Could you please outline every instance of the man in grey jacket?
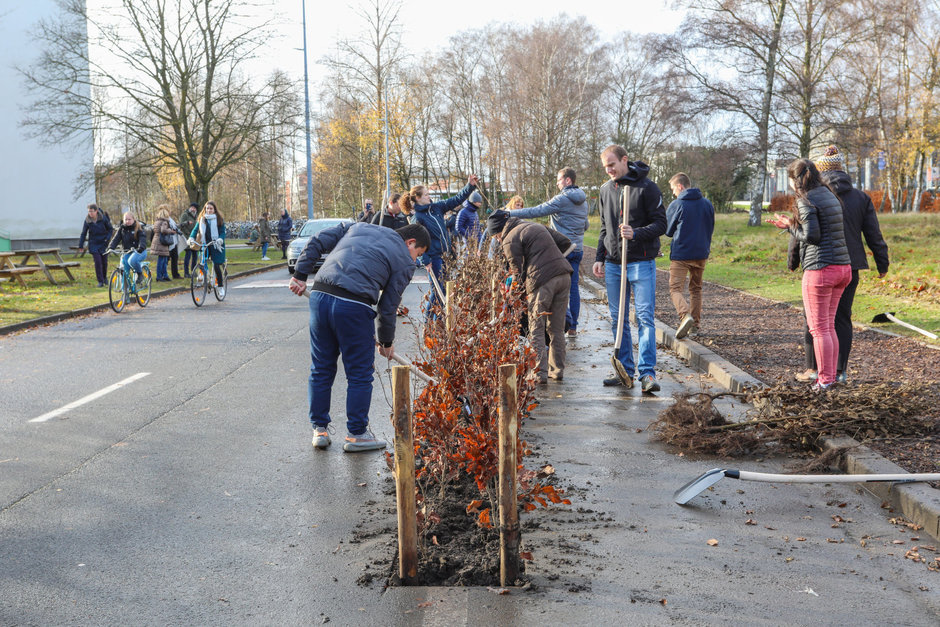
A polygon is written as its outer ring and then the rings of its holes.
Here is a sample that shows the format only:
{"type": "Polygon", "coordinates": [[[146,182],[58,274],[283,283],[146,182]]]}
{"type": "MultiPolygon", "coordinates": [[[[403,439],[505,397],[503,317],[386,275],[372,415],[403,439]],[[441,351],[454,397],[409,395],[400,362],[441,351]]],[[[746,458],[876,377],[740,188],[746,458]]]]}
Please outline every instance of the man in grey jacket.
{"type": "Polygon", "coordinates": [[[509,211],[512,217],[527,219],[538,217],[550,216],[550,228],[564,235],[575,246],[575,250],[566,257],[572,268],[571,283],[566,318],[567,334],[571,337],[576,336],[580,309],[579,280],[579,269],[583,254],[583,233],[589,228],[588,207],[585,194],[576,184],[576,173],[570,166],[557,171],[556,184],[560,192],[550,200],[538,206],[509,211]]]}
{"type": "Polygon", "coordinates": [[[320,258],[330,253],[317,275],[310,294],[310,338],[312,365],[309,380],[309,417],[314,429],[313,447],[326,449],[331,443],[328,428],[330,421],[331,390],[337,369],[337,359],[342,354],[347,383],[346,413],[348,432],[343,450],[350,452],[383,449],[386,444],[368,431],[376,340],[375,319],[378,314],[378,335],[379,353],[386,357],[392,356],[397,309],[416,268],[415,261],[430,246],[430,236],[423,226],[414,224],[402,227],[396,231],[368,223],[345,223],[324,230],[312,237],[298,260],[289,288],[296,294],[304,295],[306,280],[320,258]]]}

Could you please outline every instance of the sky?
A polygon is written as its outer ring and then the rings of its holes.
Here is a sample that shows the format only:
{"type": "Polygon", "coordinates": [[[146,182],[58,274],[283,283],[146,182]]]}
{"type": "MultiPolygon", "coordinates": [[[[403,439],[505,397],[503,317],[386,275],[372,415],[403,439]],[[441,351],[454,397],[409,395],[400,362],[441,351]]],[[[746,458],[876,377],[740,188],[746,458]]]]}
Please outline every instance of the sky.
{"type": "MultiPolygon", "coordinates": [[[[616,34],[624,31],[669,33],[676,30],[684,12],[671,10],[667,0],[621,0],[617,2],[594,0],[478,0],[468,3],[452,3],[439,0],[403,0],[400,15],[404,47],[419,60],[424,52],[439,50],[447,46],[450,38],[463,31],[479,28],[493,22],[527,25],[540,20],[547,21],[563,13],[572,17],[583,16],[599,30],[605,40],[612,40],[616,34]]],[[[365,25],[356,10],[372,3],[356,0],[349,2],[340,1],[307,0],[307,37],[311,98],[318,94],[318,86],[328,72],[320,61],[332,51],[340,38],[353,38],[365,25]]],[[[279,38],[272,42],[262,57],[255,61],[259,67],[269,67],[273,64],[302,79],[303,70],[303,53],[294,49],[302,47],[301,0],[269,0],[276,15],[279,38]]]]}

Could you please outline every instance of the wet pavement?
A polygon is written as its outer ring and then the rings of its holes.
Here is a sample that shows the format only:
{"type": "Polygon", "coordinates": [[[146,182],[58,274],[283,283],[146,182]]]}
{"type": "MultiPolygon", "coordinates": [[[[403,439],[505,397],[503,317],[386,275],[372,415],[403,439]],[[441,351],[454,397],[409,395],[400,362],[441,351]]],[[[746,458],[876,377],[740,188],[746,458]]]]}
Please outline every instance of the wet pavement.
{"type": "MultiPolygon", "coordinates": [[[[137,624],[543,625],[595,625],[614,620],[629,625],[875,624],[936,625],[940,614],[940,574],[904,556],[912,546],[932,542],[890,518],[868,494],[851,485],[758,484],[725,479],[682,508],[672,501],[673,491],[702,472],[728,462],[683,457],[652,441],[647,427],[676,392],[706,389],[713,383],[661,349],[657,371],[663,390],[655,395],[601,386],[613,347],[605,305],[585,303],[578,337],[570,340],[565,380],[539,389],[540,404],[522,430],[536,454],[526,465],[552,464],[572,503],[522,515],[524,548],[534,554],[526,569],[531,586],[501,594],[486,588],[385,588],[381,576],[364,586],[355,583],[382,556],[391,557],[395,520],[389,470],[379,454],[343,455],[341,423],[329,451],[313,451],[305,418],[307,353],[306,300],[284,295],[285,272],[234,282],[228,300],[194,310],[187,294],[169,297],[131,315],[104,314],[37,330],[5,340],[0,353],[5,411],[0,416],[0,624],[132,623],[137,624]],[[116,395],[38,426],[26,422],[54,407],[35,386],[35,374],[56,366],[79,373],[90,354],[100,358],[102,386],[142,370],[153,373],[116,395]],[[187,338],[187,351],[165,356],[157,347],[166,336],[187,338]]],[[[373,397],[372,422],[377,434],[391,437],[387,374],[382,372],[373,397]]],[[[54,401],[67,402],[88,393],[80,377],[62,381],[54,401]]],[[[405,356],[414,345],[414,325],[402,324],[396,345],[405,356]]],[[[404,301],[415,315],[426,279],[417,276],[404,301]]],[[[747,470],[780,471],[786,459],[741,462],[747,470]]],[[[334,415],[342,416],[343,393],[333,398],[334,415]]]]}

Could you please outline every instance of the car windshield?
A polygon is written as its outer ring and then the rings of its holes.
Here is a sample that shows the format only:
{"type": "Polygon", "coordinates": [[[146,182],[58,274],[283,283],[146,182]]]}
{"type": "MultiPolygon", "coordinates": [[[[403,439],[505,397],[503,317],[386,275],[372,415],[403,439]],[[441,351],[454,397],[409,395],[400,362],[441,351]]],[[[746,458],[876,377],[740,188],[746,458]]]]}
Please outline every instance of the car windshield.
{"type": "Polygon", "coordinates": [[[306,222],[297,237],[310,237],[325,229],[341,224],[345,220],[339,219],[319,219],[315,220],[311,220],[306,222]]]}

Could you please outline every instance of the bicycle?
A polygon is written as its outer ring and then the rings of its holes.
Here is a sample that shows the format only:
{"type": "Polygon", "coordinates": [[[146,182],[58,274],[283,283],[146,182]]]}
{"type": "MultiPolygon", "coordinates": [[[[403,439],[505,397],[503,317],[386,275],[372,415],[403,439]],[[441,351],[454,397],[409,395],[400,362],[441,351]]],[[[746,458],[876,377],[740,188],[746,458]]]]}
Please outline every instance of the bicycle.
{"type": "Polygon", "coordinates": [[[121,259],[126,252],[122,249],[108,249],[105,253],[117,255],[119,259],[118,265],[111,274],[109,280],[109,302],[112,309],[117,313],[121,313],[132,297],[137,301],[140,307],[146,307],[151,298],[152,276],[149,266],[149,261],[141,261],[141,275],[138,281],[134,279],[134,270],[125,271],[124,265],[121,259]]]}
{"type": "Polygon", "coordinates": [[[191,290],[193,302],[197,307],[201,307],[205,300],[210,284],[216,299],[220,302],[224,300],[227,292],[227,264],[222,264],[222,286],[218,285],[215,277],[214,264],[207,248],[215,244],[209,244],[201,244],[198,260],[191,274],[191,290]],[[211,277],[211,281],[207,281],[207,277],[211,277]]]}

